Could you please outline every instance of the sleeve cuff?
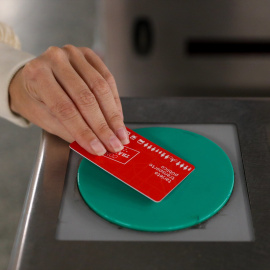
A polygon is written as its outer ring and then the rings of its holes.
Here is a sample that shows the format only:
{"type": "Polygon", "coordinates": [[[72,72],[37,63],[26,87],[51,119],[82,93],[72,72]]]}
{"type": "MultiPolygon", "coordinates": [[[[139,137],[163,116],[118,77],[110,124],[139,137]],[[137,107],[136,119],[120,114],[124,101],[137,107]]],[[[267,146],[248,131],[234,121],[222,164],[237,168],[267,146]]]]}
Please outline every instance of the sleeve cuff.
{"type": "Polygon", "coordinates": [[[27,127],[31,124],[29,121],[22,117],[13,113],[10,109],[9,104],[9,94],[8,89],[11,81],[16,72],[28,62],[36,57],[28,53],[17,50],[5,44],[0,42],[0,101],[0,116],[4,118],[13,123],[22,127],[27,127]]]}

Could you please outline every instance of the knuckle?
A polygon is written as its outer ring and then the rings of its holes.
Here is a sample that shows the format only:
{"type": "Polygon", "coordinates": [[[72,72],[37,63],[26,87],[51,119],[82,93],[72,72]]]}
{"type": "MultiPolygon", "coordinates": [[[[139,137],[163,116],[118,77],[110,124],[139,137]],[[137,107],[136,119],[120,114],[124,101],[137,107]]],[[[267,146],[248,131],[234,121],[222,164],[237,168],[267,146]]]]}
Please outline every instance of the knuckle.
{"type": "Polygon", "coordinates": [[[105,80],[101,78],[98,78],[98,79],[94,81],[93,86],[93,91],[95,91],[97,93],[101,96],[105,96],[109,94],[110,93],[110,89],[109,89],[107,84],[105,80]]]}
{"type": "Polygon", "coordinates": [[[99,91],[99,94],[103,99],[108,98],[110,97],[111,93],[110,89],[107,87],[103,88],[102,87],[99,91]]]}
{"type": "Polygon", "coordinates": [[[76,108],[75,108],[71,102],[66,102],[67,101],[63,102],[58,102],[53,105],[50,109],[53,115],[59,116],[60,119],[64,121],[67,120],[74,118],[77,114],[76,108]]]}
{"type": "Polygon", "coordinates": [[[104,72],[104,78],[107,82],[109,84],[116,84],[114,76],[108,71],[104,72]]]}
{"type": "Polygon", "coordinates": [[[90,48],[86,47],[82,47],[80,48],[83,53],[88,55],[92,55],[93,52],[90,48]]]}
{"type": "Polygon", "coordinates": [[[89,128],[86,127],[78,131],[76,135],[79,136],[77,137],[83,140],[84,139],[89,139],[89,137],[92,137],[92,133],[89,128]]]}
{"type": "Polygon", "coordinates": [[[109,128],[106,122],[101,122],[98,126],[97,130],[98,134],[106,134],[108,132],[109,128]]]}
{"type": "Polygon", "coordinates": [[[113,112],[110,116],[109,121],[112,122],[120,122],[121,121],[122,123],[122,119],[119,113],[117,112],[113,112]]]}
{"type": "Polygon", "coordinates": [[[121,101],[119,96],[115,96],[117,97],[114,97],[115,102],[117,105],[121,105],[121,101]]]}
{"type": "Polygon", "coordinates": [[[47,57],[51,60],[56,61],[61,61],[66,58],[66,54],[65,53],[61,48],[54,46],[50,46],[45,53],[47,57]]]}
{"type": "Polygon", "coordinates": [[[78,96],[79,102],[78,100],[79,104],[79,105],[84,106],[92,106],[96,104],[97,102],[96,103],[96,99],[95,97],[91,91],[87,89],[84,89],[79,92],[79,98],[78,96]]]}
{"type": "Polygon", "coordinates": [[[99,90],[103,88],[106,88],[106,83],[104,79],[100,77],[98,78],[95,80],[94,80],[92,85],[93,87],[93,89],[95,89],[99,90]]]}
{"type": "Polygon", "coordinates": [[[78,48],[76,46],[69,44],[64,45],[63,47],[68,53],[68,54],[72,55],[78,52],[78,48]]]}
{"type": "Polygon", "coordinates": [[[54,55],[59,53],[61,50],[59,47],[55,46],[50,46],[46,51],[46,53],[54,55]]]}

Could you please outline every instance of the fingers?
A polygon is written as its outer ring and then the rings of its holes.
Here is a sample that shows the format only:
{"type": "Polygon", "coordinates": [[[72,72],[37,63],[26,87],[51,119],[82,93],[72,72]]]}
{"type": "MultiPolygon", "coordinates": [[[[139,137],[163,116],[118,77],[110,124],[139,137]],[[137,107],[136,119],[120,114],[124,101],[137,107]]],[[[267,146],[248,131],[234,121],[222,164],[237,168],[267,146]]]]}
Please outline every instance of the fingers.
{"type": "Polygon", "coordinates": [[[67,63],[64,68],[53,67],[57,78],[64,78],[63,74],[68,74],[67,79],[60,82],[74,101],[86,121],[93,130],[99,137],[108,149],[115,148],[114,152],[120,146],[115,137],[114,132],[124,145],[130,142],[129,141],[121,113],[115,102],[113,94],[110,87],[106,81],[97,70],[92,67],[86,60],[82,53],[75,47],[69,45],[64,47],[68,54],[69,60],[71,64],[67,63]],[[92,116],[95,115],[95,120],[92,116]]]}
{"type": "Polygon", "coordinates": [[[94,53],[91,49],[84,47],[80,48],[79,48],[90,65],[94,67],[102,76],[105,79],[109,86],[111,90],[117,107],[120,112],[123,119],[124,119],[122,107],[120,99],[115,80],[113,76],[107,67],[97,54],[94,53]]]}
{"type": "MultiPolygon", "coordinates": [[[[53,68],[54,73],[57,78],[59,78],[59,82],[66,91],[72,100],[73,100],[84,119],[88,125],[95,133],[110,152],[117,152],[123,149],[123,145],[115,135],[114,133],[109,127],[101,111],[98,103],[96,99],[94,94],[90,91],[88,87],[85,83],[72,68],[68,63],[60,69],[56,67],[53,68]],[[66,78],[65,80],[61,80],[61,78],[66,78]]],[[[120,123],[121,127],[124,125],[120,123]]]]}
{"type": "MultiPolygon", "coordinates": [[[[37,71],[38,69],[34,72],[30,72],[30,75],[26,74],[24,76],[28,77],[28,81],[31,81],[31,87],[27,87],[28,91],[31,96],[36,98],[41,101],[47,106],[48,110],[65,128],[72,137],[84,148],[89,152],[93,154],[102,155],[106,152],[106,150],[92,130],[91,130],[78,111],[76,107],[70,98],[66,94],[58,83],[53,75],[50,70],[44,69],[40,72],[37,71]],[[37,92],[36,89],[44,89],[47,91],[41,91],[37,92]],[[33,77],[31,80],[31,75],[33,77]]],[[[29,72],[27,68],[25,73],[29,72]]],[[[53,132],[51,133],[57,134],[57,132],[53,132]]]]}

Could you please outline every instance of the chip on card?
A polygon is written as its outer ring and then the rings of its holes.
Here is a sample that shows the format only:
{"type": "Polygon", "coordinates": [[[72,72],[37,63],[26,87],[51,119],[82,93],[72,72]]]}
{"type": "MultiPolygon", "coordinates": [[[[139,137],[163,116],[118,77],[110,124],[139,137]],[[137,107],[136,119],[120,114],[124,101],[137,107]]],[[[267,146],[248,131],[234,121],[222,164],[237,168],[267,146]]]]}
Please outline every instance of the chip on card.
{"type": "Polygon", "coordinates": [[[70,148],[78,153],[93,163],[142,194],[155,202],[159,202],[163,199],[187,177],[195,168],[192,164],[178,157],[135,132],[127,127],[130,143],[124,146],[124,149],[117,153],[112,153],[108,152],[103,156],[92,155],[84,149],[76,142],[70,143],[70,148]]]}

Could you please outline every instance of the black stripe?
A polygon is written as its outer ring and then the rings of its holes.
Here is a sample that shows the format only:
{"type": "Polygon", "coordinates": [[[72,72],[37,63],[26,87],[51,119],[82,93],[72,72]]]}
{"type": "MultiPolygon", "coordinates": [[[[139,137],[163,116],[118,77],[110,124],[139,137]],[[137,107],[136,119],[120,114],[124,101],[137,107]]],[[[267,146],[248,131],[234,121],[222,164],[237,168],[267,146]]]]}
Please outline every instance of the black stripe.
{"type": "Polygon", "coordinates": [[[227,40],[203,39],[205,40],[199,39],[192,39],[187,42],[186,50],[187,54],[192,55],[215,55],[234,54],[238,55],[247,54],[270,54],[270,40],[263,40],[259,41],[249,40],[227,40]]]}

